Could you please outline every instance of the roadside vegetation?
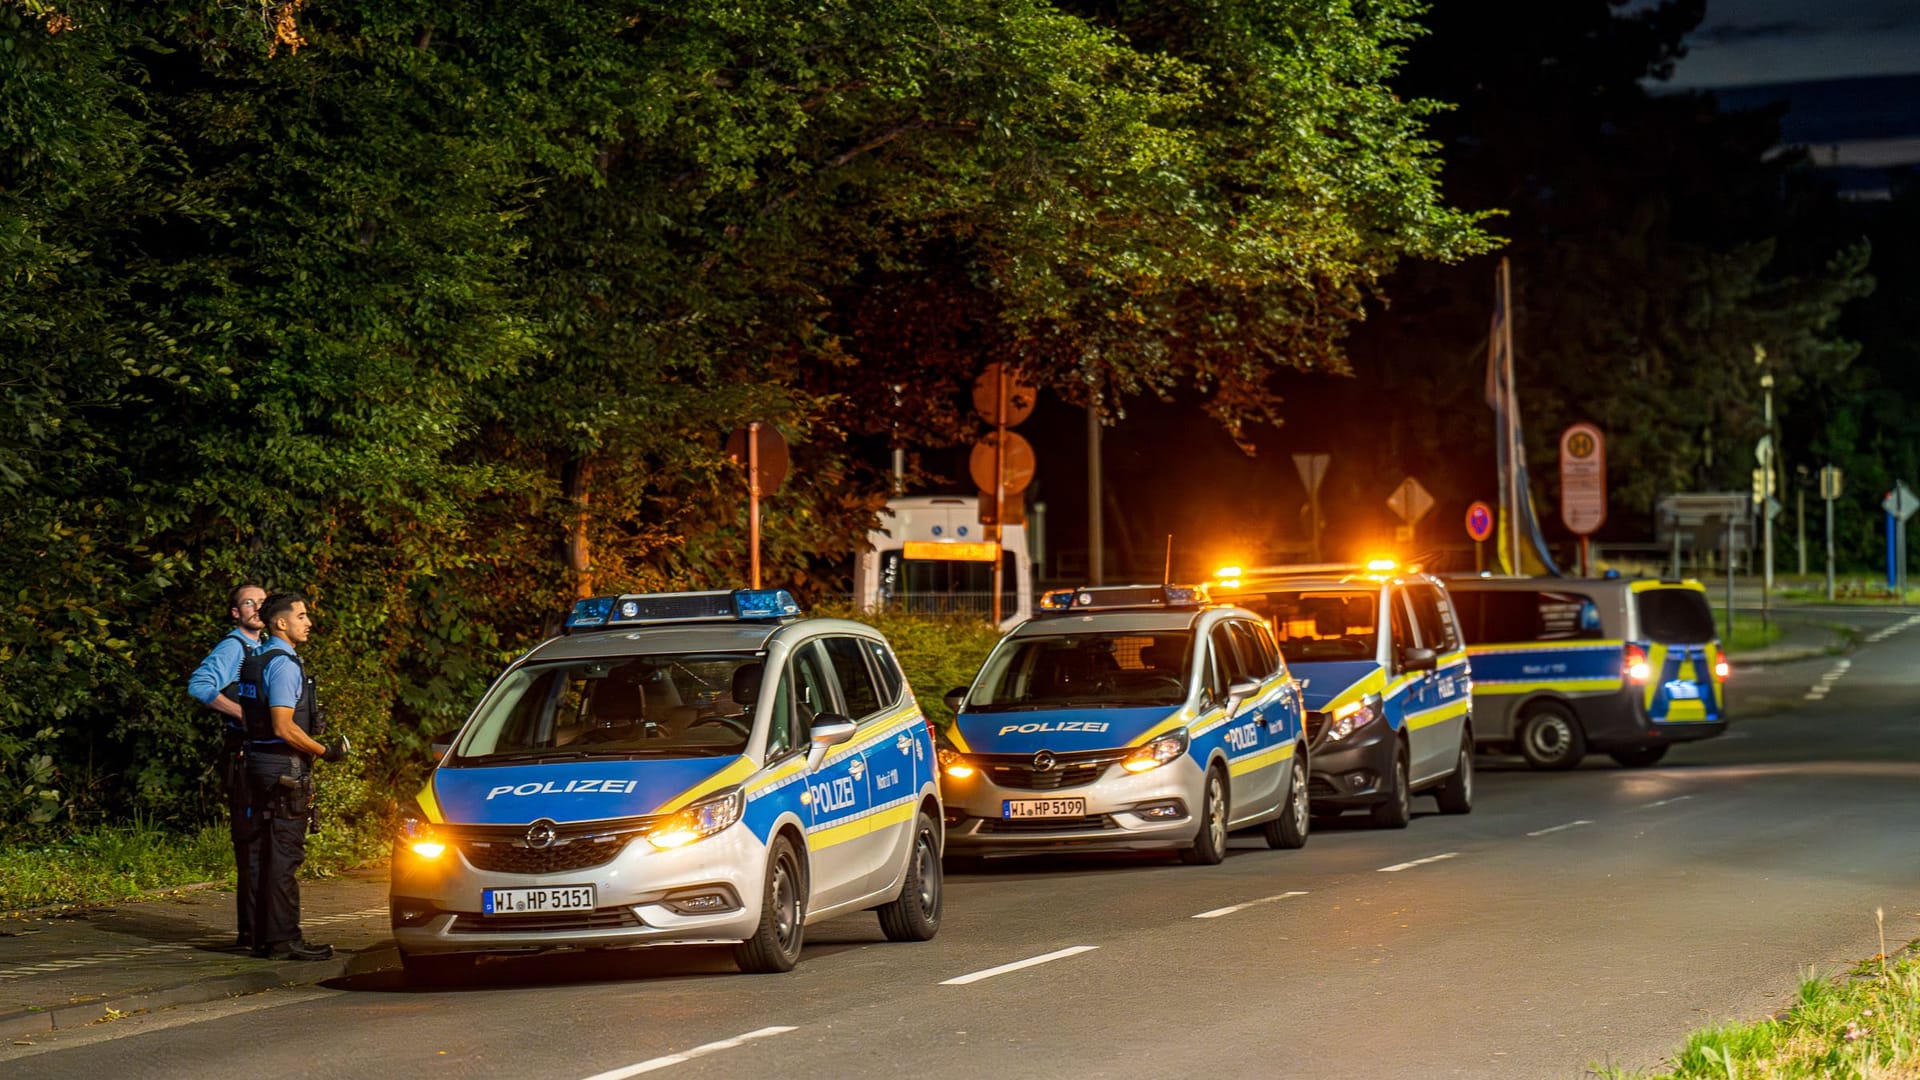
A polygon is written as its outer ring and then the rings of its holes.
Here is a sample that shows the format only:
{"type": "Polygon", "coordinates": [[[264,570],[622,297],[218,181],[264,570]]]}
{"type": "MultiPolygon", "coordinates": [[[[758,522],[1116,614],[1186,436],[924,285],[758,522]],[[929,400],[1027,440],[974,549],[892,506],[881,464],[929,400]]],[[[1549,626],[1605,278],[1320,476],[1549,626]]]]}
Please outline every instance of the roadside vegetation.
{"type": "Polygon", "coordinates": [[[1718,1025],[1694,1033],[1673,1059],[1671,1072],[1651,1072],[1595,1067],[1596,1074],[1610,1080],[1906,1080],[1920,1076],[1920,955],[1911,944],[1896,957],[1879,956],[1833,978],[1810,978],[1803,982],[1793,1005],[1780,1016],[1755,1022],[1718,1025]]]}

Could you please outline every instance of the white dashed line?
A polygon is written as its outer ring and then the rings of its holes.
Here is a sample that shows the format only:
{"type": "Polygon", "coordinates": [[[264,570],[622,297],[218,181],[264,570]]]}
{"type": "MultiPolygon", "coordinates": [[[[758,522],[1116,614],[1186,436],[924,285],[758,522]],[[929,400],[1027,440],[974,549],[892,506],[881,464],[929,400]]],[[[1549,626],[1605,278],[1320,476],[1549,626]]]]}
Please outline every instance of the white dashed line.
{"type": "Polygon", "coordinates": [[[1226,907],[1215,909],[1191,916],[1196,919],[1208,919],[1217,918],[1256,906],[1308,894],[1304,891],[1290,891],[1284,893],[1226,907]]]}
{"type": "Polygon", "coordinates": [[[1656,808],[1691,799],[1692,795],[1683,795],[1644,804],[1642,808],[1656,808]]]}
{"type": "Polygon", "coordinates": [[[1459,852],[1450,852],[1380,868],[1377,872],[1398,872],[1411,868],[1457,857],[1459,852]]]}
{"type": "Polygon", "coordinates": [[[643,1061],[632,1065],[596,1074],[586,1080],[621,1080],[691,1060],[715,1052],[735,1048],[749,1041],[798,1030],[791,1026],[775,1026],[760,1029],[732,1038],[702,1045],[677,1053],[643,1061]]]}
{"type": "Polygon", "coordinates": [[[1592,825],[1592,821],[1583,819],[1560,825],[1527,833],[1527,837],[1537,837],[1581,826],[1592,825]]]}
{"type": "Polygon", "coordinates": [[[1015,971],[1095,950],[1097,946],[1081,946],[1070,947],[1053,952],[942,981],[941,985],[966,985],[1015,971]]]}

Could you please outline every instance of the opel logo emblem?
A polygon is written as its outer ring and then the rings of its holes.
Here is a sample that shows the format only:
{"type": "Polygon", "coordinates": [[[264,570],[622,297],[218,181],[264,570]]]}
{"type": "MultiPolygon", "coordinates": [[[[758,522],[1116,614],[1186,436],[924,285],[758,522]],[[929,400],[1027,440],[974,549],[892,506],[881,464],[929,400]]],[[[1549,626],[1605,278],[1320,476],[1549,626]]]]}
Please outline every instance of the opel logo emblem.
{"type": "Polygon", "coordinates": [[[526,845],[533,850],[543,850],[551,846],[557,838],[557,830],[554,822],[542,818],[529,826],[526,835],[526,845]]]}
{"type": "Polygon", "coordinates": [[[1051,750],[1041,750],[1034,755],[1032,761],[1032,768],[1038,772],[1049,772],[1055,769],[1057,765],[1056,755],[1051,750]]]}

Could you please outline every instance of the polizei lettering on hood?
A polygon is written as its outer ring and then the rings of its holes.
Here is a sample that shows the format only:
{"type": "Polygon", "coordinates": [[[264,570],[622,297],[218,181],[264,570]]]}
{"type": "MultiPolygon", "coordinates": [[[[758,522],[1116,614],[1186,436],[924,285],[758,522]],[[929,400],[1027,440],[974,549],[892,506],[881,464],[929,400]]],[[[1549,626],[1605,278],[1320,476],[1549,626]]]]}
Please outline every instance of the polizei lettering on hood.
{"type": "Polygon", "coordinates": [[[1106,722],[1089,721],[1085,722],[1038,722],[1005,725],[999,728],[998,735],[1003,736],[1010,734],[1034,734],[1068,732],[1078,732],[1101,733],[1108,731],[1110,725],[1106,722]]]}
{"type": "Polygon", "coordinates": [[[638,780],[570,780],[560,785],[552,781],[523,783],[518,785],[502,785],[491,788],[486,797],[490,801],[500,795],[526,796],[589,793],[630,794],[636,791],[638,780]]]}

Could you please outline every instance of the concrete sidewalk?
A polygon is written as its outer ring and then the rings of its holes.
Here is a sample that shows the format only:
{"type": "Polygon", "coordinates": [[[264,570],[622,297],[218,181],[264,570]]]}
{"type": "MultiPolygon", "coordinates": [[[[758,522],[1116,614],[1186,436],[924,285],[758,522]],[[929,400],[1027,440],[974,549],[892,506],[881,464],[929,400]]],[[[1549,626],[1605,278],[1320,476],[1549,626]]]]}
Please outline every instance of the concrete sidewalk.
{"type": "Polygon", "coordinates": [[[235,946],[234,900],[231,888],[196,886],[111,905],[29,913],[0,918],[0,1036],[12,1040],[86,1025],[125,1014],[222,999],[280,987],[305,985],[399,964],[389,933],[385,870],[373,870],[333,879],[302,882],[303,932],[308,940],[332,943],[336,954],[329,961],[262,961],[235,946]]]}

